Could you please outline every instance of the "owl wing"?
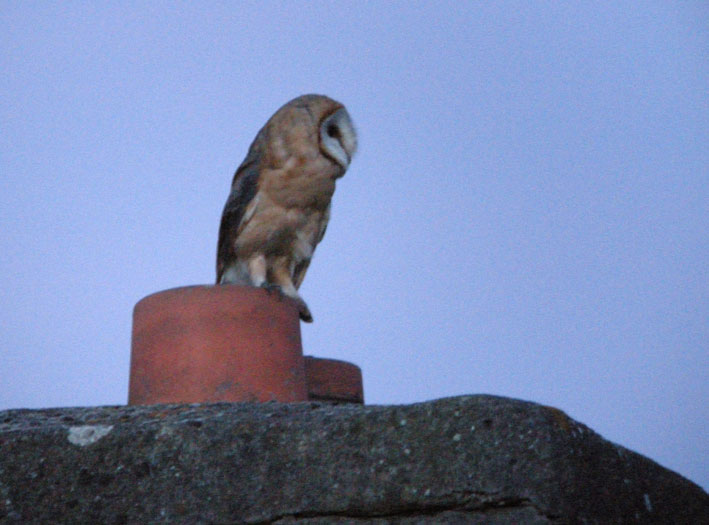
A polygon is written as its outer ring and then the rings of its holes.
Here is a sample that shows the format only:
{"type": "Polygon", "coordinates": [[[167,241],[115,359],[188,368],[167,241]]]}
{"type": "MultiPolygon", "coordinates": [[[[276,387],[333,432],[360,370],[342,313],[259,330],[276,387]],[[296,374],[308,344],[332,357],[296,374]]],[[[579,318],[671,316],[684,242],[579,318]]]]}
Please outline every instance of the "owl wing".
{"type": "MultiPolygon", "coordinates": [[[[267,126],[264,126],[259,132],[250,146],[245,159],[237,169],[232,181],[232,188],[223,210],[219,231],[217,253],[217,284],[219,284],[225,269],[231,266],[237,258],[234,245],[237,237],[248,219],[247,212],[249,205],[254,199],[258,191],[258,182],[264,148],[268,138],[267,126]]],[[[252,206],[250,211],[252,214],[256,207],[252,206]]]]}
{"type": "MultiPolygon", "coordinates": [[[[244,224],[248,220],[247,209],[258,192],[259,162],[253,162],[247,163],[246,160],[238,169],[234,179],[233,188],[226,202],[221,219],[217,252],[217,285],[220,281],[223,273],[236,259],[235,242],[244,224]]],[[[251,212],[256,209],[252,205],[251,212]]]]}

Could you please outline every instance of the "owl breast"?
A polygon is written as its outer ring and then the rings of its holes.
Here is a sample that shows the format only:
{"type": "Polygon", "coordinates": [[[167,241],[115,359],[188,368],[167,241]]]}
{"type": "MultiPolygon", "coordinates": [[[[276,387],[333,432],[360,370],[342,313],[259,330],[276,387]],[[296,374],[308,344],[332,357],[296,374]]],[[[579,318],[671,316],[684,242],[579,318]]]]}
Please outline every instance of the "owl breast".
{"type": "Polygon", "coordinates": [[[287,193],[293,199],[274,200],[274,194],[259,192],[254,200],[253,218],[245,223],[241,232],[237,239],[235,248],[237,253],[250,253],[258,251],[269,257],[285,257],[292,260],[296,264],[311,257],[318,241],[323,223],[327,218],[328,205],[321,207],[318,197],[308,195],[303,191],[299,200],[291,193],[287,193]],[[317,204],[308,206],[301,203],[307,201],[317,204]]]}
{"type": "Polygon", "coordinates": [[[316,211],[324,211],[329,205],[335,190],[335,180],[339,173],[339,168],[320,155],[314,159],[299,156],[288,160],[282,168],[273,170],[262,179],[260,190],[267,194],[274,204],[287,209],[296,208],[304,208],[316,211]]]}

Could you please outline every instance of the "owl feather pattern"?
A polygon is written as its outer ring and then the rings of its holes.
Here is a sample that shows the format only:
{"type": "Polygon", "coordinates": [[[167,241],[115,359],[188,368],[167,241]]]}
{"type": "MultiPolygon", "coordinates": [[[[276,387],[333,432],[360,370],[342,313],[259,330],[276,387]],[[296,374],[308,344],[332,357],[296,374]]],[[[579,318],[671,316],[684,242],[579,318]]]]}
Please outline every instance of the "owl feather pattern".
{"type": "Polygon", "coordinates": [[[303,95],[287,103],[276,112],[259,132],[250,147],[246,157],[236,171],[221,220],[217,253],[217,284],[235,284],[262,287],[293,298],[298,305],[301,320],[312,322],[312,316],[307,305],[298,293],[316,247],[324,235],[330,215],[330,206],[336,179],[345,174],[357,146],[356,132],[348,113],[342,104],[322,95],[303,95]]]}

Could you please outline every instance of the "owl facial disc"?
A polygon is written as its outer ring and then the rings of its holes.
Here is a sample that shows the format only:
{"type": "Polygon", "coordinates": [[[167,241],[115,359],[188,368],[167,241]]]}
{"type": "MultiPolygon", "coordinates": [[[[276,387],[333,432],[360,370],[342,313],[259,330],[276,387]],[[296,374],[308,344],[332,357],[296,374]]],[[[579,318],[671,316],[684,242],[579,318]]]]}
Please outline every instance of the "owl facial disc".
{"type": "Polygon", "coordinates": [[[357,148],[357,139],[353,124],[346,109],[341,108],[323,120],[320,130],[321,147],[326,155],[336,162],[345,170],[346,170],[357,148]]]}

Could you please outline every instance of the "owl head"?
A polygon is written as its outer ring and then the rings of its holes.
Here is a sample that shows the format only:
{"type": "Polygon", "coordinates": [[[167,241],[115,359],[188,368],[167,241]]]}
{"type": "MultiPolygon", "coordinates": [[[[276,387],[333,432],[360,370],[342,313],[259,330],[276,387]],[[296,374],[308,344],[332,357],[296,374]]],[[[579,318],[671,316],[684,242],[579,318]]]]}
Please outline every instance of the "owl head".
{"type": "Polygon", "coordinates": [[[353,123],[345,107],[340,103],[324,95],[309,94],[300,96],[290,101],[277,110],[260,131],[250,147],[246,160],[255,159],[267,160],[267,165],[275,167],[283,166],[285,162],[294,162],[296,158],[303,162],[307,162],[319,157],[326,159],[331,165],[328,170],[335,177],[342,176],[348,167],[357,148],[357,138],[353,123]]]}

